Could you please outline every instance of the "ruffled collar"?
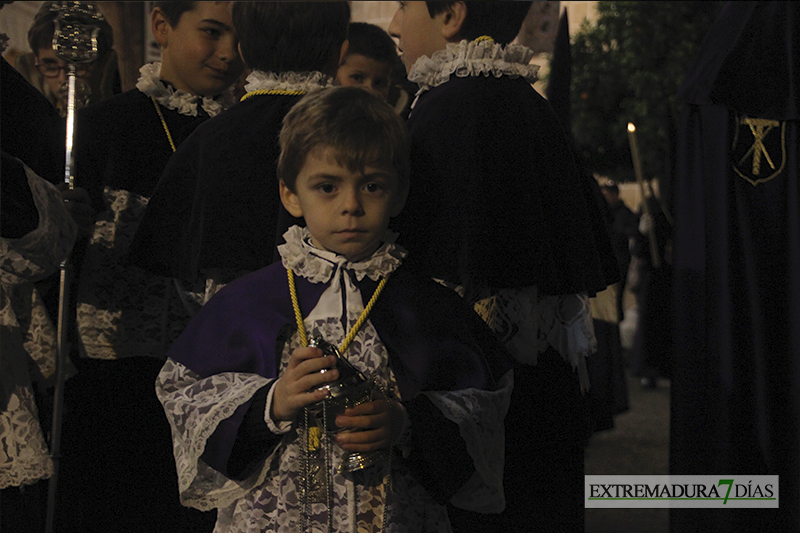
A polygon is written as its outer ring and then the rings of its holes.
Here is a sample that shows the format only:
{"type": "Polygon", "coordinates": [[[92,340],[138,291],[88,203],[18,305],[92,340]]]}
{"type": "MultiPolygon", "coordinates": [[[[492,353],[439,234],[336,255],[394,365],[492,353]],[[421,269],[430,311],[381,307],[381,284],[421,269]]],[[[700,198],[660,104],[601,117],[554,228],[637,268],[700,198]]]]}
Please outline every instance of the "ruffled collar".
{"type": "Polygon", "coordinates": [[[528,48],[517,44],[500,45],[491,40],[477,41],[464,40],[458,43],[449,43],[446,48],[435,52],[431,57],[421,56],[410,69],[408,79],[420,86],[416,98],[426,91],[443,84],[449,80],[453,74],[458,77],[482,76],[487,77],[491,75],[497,78],[502,76],[521,77],[530,83],[537,81],[538,65],[529,64],[530,59],[534,56],[534,52],[528,48]]]}
{"type": "Polygon", "coordinates": [[[275,91],[298,92],[306,93],[319,88],[330,86],[333,80],[331,77],[317,71],[305,72],[294,72],[290,71],[278,73],[255,70],[248,75],[246,81],[245,90],[249,93],[255,91],[275,91]]]}
{"type": "Polygon", "coordinates": [[[224,110],[232,106],[236,101],[233,87],[229,88],[216,98],[194,95],[182,90],[177,90],[160,79],[161,62],[152,62],[140,68],[140,77],[135,87],[146,95],[155,98],[157,102],[168,109],[175,110],[180,114],[188,116],[197,116],[198,112],[197,108],[198,102],[207,114],[212,117],[217,115],[224,110]]]}
{"type": "Polygon", "coordinates": [[[304,277],[313,283],[328,283],[339,268],[347,269],[360,281],[366,276],[375,282],[392,273],[399,267],[407,253],[405,249],[395,243],[398,235],[388,230],[384,240],[384,244],[366,260],[354,263],[335,253],[318,249],[311,242],[309,229],[298,226],[292,226],[283,236],[287,243],[278,247],[284,268],[293,270],[296,274],[304,277]]]}

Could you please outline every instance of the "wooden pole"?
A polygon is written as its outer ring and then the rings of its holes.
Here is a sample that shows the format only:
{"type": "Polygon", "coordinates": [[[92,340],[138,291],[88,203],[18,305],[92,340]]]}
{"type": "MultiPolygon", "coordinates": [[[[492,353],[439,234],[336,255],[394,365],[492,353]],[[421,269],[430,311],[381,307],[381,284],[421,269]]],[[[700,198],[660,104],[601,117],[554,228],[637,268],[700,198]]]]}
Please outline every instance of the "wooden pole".
{"type": "Polygon", "coordinates": [[[632,123],[628,123],[628,132],[629,140],[636,178],[640,190],[644,214],[648,216],[652,221],[648,233],[648,238],[650,246],[651,263],[654,268],[659,268],[661,263],[655,229],[655,220],[650,211],[645,192],[644,183],[636,138],[636,126],[632,123]]]}

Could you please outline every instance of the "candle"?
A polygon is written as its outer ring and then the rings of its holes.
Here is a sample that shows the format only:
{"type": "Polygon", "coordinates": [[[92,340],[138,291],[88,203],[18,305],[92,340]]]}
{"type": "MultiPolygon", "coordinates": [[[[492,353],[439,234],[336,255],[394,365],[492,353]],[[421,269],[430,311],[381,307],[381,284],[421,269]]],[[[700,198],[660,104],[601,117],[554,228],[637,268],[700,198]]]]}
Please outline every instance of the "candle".
{"type": "Polygon", "coordinates": [[[648,203],[645,196],[644,179],[642,173],[641,165],[636,138],[636,128],[634,124],[629,122],[627,127],[631,152],[633,161],[636,179],[639,186],[644,214],[650,217],[652,221],[648,234],[650,246],[651,262],[653,268],[660,268],[660,257],[658,253],[658,249],[655,231],[655,221],[650,212],[648,203]]]}

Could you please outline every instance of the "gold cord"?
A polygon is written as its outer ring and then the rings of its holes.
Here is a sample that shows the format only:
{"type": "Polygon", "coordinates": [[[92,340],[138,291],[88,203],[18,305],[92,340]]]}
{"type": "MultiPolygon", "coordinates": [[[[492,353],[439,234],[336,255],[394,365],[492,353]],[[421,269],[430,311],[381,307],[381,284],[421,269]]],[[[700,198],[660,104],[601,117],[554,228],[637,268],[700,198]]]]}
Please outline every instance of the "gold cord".
{"type": "Polygon", "coordinates": [[[494,40],[491,36],[485,35],[481,36],[480,36],[474,40],[475,43],[479,43],[485,41],[489,41],[494,42],[494,40]]]}
{"type": "MultiPolygon", "coordinates": [[[[388,280],[388,275],[381,280],[375,292],[371,298],[339,348],[339,353],[343,354],[352,342],[361,327],[367,319],[379,296],[383,290],[388,280]]],[[[293,270],[287,269],[290,293],[299,335],[303,347],[308,345],[307,333],[305,329],[296,291],[293,270]]]]}
{"type": "Polygon", "coordinates": [[[165,120],[163,114],[157,101],[154,97],[150,97],[156,109],[158,115],[172,150],[172,152],[176,152],[176,147],[174,143],[170,132],[165,120]]]}
{"type": "Polygon", "coordinates": [[[303,95],[307,92],[303,90],[279,90],[258,90],[249,92],[244,95],[239,101],[243,101],[253,96],[260,95],[283,95],[298,96],[303,95]]]}
{"type": "Polygon", "coordinates": [[[300,335],[301,345],[304,347],[308,345],[307,335],[304,327],[302,315],[299,307],[299,303],[296,291],[294,275],[292,269],[287,269],[288,280],[290,293],[299,335],[300,335]]]}

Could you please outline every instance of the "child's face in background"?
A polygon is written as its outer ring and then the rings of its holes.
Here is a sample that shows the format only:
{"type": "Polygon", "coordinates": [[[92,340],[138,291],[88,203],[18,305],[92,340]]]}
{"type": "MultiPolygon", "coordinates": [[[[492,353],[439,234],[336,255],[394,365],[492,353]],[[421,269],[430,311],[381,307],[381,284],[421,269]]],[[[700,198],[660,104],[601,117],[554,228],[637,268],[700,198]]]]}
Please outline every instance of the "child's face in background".
{"type": "Polygon", "coordinates": [[[171,83],[176,89],[183,90],[195,95],[210,96],[218,95],[235,82],[244,67],[238,52],[238,40],[234,31],[229,10],[229,2],[196,2],[194,9],[183,13],[175,26],[170,25],[156,9],[153,16],[153,32],[162,49],[162,61],[161,78],[171,83]]]}
{"type": "Polygon", "coordinates": [[[403,207],[407,192],[401,185],[395,169],[366,167],[363,172],[354,172],[342,166],[336,161],[333,149],[326,147],[311,152],[297,177],[294,193],[281,181],[280,190],[283,204],[293,216],[304,218],[316,247],[342,255],[350,262],[356,262],[367,258],[378,249],[387,230],[390,218],[397,215],[403,207]]]}
{"type": "Polygon", "coordinates": [[[336,79],[341,86],[358,86],[373,92],[384,99],[388,97],[391,81],[391,65],[357,53],[351,53],[346,56],[343,63],[339,66],[336,79]]]}
{"type": "Polygon", "coordinates": [[[402,54],[401,59],[408,72],[420,56],[430,56],[436,51],[445,48],[448,42],[442,34],[442,27],[446,13],[441,13],[432,18],[424,1],[411,1],[409,2],[401,2],[391,22],[388,30],[389,34],[399,40],[398,46],[402,54]]]}

